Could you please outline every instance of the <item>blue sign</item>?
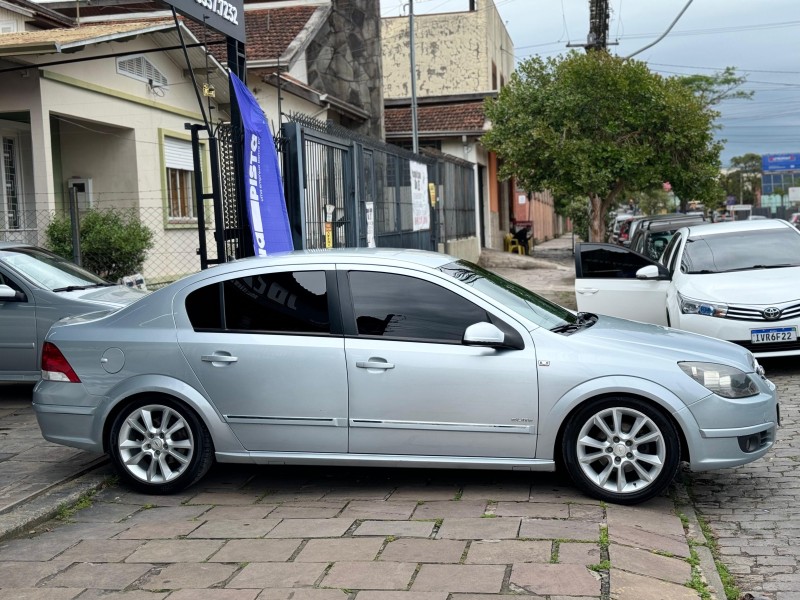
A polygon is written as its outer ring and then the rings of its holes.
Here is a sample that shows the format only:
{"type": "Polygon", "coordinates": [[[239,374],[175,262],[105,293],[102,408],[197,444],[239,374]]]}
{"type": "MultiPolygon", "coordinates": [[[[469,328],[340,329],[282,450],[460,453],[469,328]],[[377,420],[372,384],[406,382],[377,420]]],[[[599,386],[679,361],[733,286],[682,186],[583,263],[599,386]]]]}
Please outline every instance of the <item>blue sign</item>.
{"type": "Polygon", "coordinates": [[[800,170],[800,154],[774,154],[762,155],[762,171],[781,171],[800,170]]]}
{"type": "Polygon", "coordinates": [[[237,103],[241,113],[244,129],[244,187],[247,199],[247,207],[253,239],[255,255],[260,256],[294,250],[276,151],[271,133],[264,113],[257,101],[245,84],[235,75],[231,73],[237,103]]]}

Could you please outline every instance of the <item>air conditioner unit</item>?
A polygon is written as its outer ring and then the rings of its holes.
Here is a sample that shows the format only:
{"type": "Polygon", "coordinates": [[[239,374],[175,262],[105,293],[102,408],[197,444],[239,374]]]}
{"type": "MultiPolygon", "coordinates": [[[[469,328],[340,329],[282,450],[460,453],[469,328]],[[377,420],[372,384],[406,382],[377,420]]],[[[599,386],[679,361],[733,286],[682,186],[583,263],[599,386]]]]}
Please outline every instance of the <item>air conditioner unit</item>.
{"type": "Polygon", "coordinates": [[[78,211],[84,211],[93,207],[92,178],[71,178],[67,180],[67,198],[71,203],[73,196],[77,204],[78,211]]]}

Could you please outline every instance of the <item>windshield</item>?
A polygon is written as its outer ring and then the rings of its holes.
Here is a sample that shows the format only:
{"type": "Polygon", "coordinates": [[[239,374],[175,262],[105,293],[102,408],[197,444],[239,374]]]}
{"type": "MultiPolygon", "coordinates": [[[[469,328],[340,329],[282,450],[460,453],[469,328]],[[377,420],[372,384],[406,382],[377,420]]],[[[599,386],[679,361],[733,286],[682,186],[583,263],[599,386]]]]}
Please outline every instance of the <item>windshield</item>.
{"type": "Polygon", "coordinates": [[[495,300],[536,324],[549,329],[565,325],[576,323],[578,319],[573,313],[521,286],[469,262],[464,260],[460,260],[440,267],[439,270],[495,300]]]}
{"type": "Polygon", "coordinates": [[[51,290],[57,290],[65,288],[81,288],[108,285],[103,279],[84,270],[73,263],[42,249],[31,247],[6,248],[0,256],[0,261],[8,265],[32,282],[51,290]]]}
{"type": "Polygon", "coordinates": [[[794,229],[762,229],[750,231],[742,231],[689,238],[686,243],[681,263],[682,272],[689,274],[721,273],[746,270],[800,266],[800,236],[794,229]]]}

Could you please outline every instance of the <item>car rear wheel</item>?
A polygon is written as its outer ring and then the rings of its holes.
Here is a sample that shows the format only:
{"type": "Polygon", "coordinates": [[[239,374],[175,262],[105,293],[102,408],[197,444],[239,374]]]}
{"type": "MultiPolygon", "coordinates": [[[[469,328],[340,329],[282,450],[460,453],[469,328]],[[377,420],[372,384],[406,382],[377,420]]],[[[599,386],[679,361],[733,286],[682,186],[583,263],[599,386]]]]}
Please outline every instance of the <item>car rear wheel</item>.
{"type": "Polygon", "coordinates": [[[680,443],[674,426],[661,411],[645,401],[634,398],[616,397],[588,403],[572,416],[564,432],[562,449],[566,468],[576,485],[588,494],[605,501],[621,504],[632,504],[644,501],[661,493],[674,478],[680,461],[680,443]]]}
{"type": "Polygon", "coordinates": [[[213,444],[206,426],[191,409],[177,402],[164,398],[144,398],[132,402],[119,412],[110,431],[109,447],[114,464],[122,479],[131,486],[146,493],[155,494],[167,494],[179,491],[193,484],[205,475],[213,461],[213,444]]]}

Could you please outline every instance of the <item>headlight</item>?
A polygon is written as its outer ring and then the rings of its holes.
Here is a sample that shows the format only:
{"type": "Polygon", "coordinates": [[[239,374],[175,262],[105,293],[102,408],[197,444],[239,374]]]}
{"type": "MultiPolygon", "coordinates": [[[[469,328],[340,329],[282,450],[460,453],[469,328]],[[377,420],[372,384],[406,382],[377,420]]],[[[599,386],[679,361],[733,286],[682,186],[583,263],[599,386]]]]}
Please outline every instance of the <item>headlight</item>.
{"type": "Polygon", "coordinates": [[[694,314],[717,317],[724,317],[727,315],[728,305],[721,303],[717,303],[691,299],[678,294],[680,309],[683,314],[694,314]]]}
{"type": "Polygon", "coordinates": [[[710,391],[720,396],[733,399],[753,396],[759,393],[758,387],[749,374],[730,366],[711,363],[695,362],[682,362],[678,365],[685,373],[710,391]]]}

